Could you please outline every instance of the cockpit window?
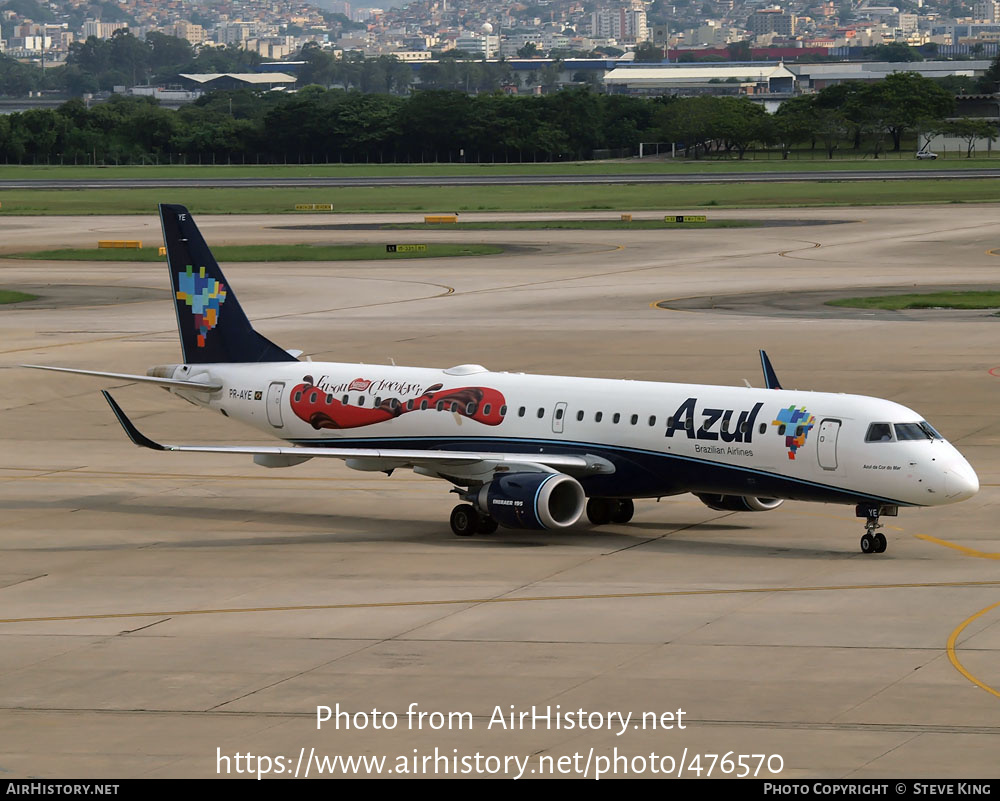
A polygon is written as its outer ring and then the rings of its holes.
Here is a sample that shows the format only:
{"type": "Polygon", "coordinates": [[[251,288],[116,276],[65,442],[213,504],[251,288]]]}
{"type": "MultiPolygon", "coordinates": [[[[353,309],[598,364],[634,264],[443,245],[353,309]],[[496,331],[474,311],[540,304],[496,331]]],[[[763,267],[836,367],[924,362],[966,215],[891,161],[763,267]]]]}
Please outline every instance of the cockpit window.
{"type": "Polygon", "coordinates": [[[897,439],[901,441],[910,440],[926,440],[935,438],[931,432],[933,429],[928,430],[923,427],[928,424],[914,423],[896,423],[894,426],[897,439]]]}
{"type": "Polygon", "coordinates": [[[925,421],[921,421],[918,425],[927,433],[934,439],[943,439],[939,432],[936,431],[930,424],[925,421]]]}
{"type": "Polygon", "coordinates": [[[869,427],[865,439],[866,442],[871,442],[892,441],[892,426],[888,423],[872,423],[869,427]]]}

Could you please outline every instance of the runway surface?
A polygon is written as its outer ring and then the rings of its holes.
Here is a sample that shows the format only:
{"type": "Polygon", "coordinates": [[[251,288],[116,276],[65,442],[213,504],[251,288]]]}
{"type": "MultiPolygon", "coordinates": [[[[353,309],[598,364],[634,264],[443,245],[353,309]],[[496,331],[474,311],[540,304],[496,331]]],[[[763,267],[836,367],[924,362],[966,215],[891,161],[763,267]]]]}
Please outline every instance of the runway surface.
{"type": "Polygon", "coordinates": [[[577,174],[550,175],[522,174],[427,176],[416,175],[339,177],[244,177],[120,179],[14,179],[0,180],[0,189],[95,189],[164,188],[317,187],[432,186],[569,185],[578,184],[650,184],[751,183],[841,181],[863,182],[868,181],[928,179],[995,179],[1000,177],[1000,168],[964,169],[960,168],[907,169],[765,172],[577,174]]]}
{"type": "MultiPolygon", "coordinates": [[[[690,495],[638,503],[634,523],[562,533],[510,532],[459,540],[448,530],[449,485],[406,473],[369,475],[329,462],[268,471],[238,457],[152,453],[130,445],[97,390],[107,386],[146,434],[166,442],[254,442],[255,433],[152,388],[20,369],[23,362],[139,373],[180,357],[164,265],[0,261],[0,289],[53,287],[48,305],[0,310],[0,777],[211,777],[246,753],[288,760],[287,777],[309,754],[386,756],[398,776],[398,757],[519,756],[527,775],[566,755],[593,774],[601,756],[672,756],[761,754],[780,757],[781,777],[997,777],[1000,746],[1000,455],[1000,318],[893,320],[771,314],[767,302],[728,311],[662,309],[655,304],[673,298],[907,287],[997,285],[1000,239],[995,206],[740,212],[746,218],[855,219],[848,224],[711,230],[405,232],[288,230],[285,217],[199,218],[208,242],[504,241],[524,249],[512,255],[384,263],[229,264],[227,277],[262,334],[318,359],[441,366],[479,361],[492,369],[728,384],[761,383],[756,348],[766,347],[784,386],[872,394],[918,409],[971,460],[983,485],[978,497],[953,507],[905,511],[889,522],[886,554],[863,556],[857,544],[863,528],[850,508],[789,502],[771,513],[712,512],[690,495]],[[627,727],[500,729],[494,714],[529,711],[633,714],[627,727]],[[316,728],[316,706],[398,715],[394,730],[316,728]],[[679,710],[686,728],[651,730],[648,717],[679,710]],[[406,717],[413,711],[469,714],[436,731],[433,718],[406,717]]],[[[157,240],[160,223],[152,217],[0,218],[2,240],[24,247],[91,246],[98,237],[157,240]]],[[[343,223],[417,219],[415,215],[344,216],[343,223]]]]}

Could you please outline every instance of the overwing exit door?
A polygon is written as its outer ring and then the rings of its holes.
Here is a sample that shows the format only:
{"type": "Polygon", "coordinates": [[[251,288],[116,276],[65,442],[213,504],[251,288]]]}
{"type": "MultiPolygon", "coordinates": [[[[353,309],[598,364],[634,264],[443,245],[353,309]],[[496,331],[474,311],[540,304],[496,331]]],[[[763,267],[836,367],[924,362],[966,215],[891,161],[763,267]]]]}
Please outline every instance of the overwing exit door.
{"type": "Polygon", "coordinates": [[[564,420],[567,406],[567,402],[560,402],[555,405],[552,420],[552,429],[554,433],[563,433],[564,429],[564,420]]]}

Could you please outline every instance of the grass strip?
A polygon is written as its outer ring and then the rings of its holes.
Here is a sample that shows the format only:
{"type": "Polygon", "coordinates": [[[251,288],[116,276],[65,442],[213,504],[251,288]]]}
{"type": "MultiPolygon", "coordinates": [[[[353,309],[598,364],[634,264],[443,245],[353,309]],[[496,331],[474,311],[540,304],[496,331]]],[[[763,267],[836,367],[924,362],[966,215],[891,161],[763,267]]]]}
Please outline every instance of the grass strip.
{"type": "Polygon", "coordinates": [[[870,309],[896,310],[941,308],[950,309],[985,309],[1000,308],[1000,291],[956,291],[954,292],[919,293],[912,294],[846,298],[827,301],[825,305],[870,309]]]}
{"type": "Polygon", "coordinates": [[[383,230],[548,230],[585,230],[589,229],[602,230],[692,229],[761,227],[763,223],[755,221],[725,220],[711,220],[701,223],[667,223],[660,220],[635,220],[631,222],[624,222],[616,220],[555,220],[551,221],[536,220],[528,221],[461,222],[444,224],[408,223],[385,224],[379,227],[383,230]]]}
{"type": "MultiPolygon", "coordinates": [[[[491,255],[502,253],[502,246],[478,244],[427,244],[423,251],[386,252],[386,246],[381,244],[339,245],[278,244],[266,245],[212,246],[213,253],[219,262],[262,262],[390,260],[491,255]]],[[[139,249],[95,248],[36,251],[7,254],[4,258],[47,260],[144,262],[164,261],[166,257],[158,255],[158,246],[139,249]]]]}
{"type": "Polygon", "coordinates": [[[6,304],[17,303],[36,299],[39,296],[28,293],[8,290],[0,290],[0,304],[6,304]]]}
{"type": "MultiPolygon", "coordinates": [[[[969,179],[914,179],[901,181],[841,182],[837,181],[660,185],[650,184],[509,186],[418,186],[323,188],[220,188],[158,189],[4,190],[2,215],[92,215],[96,214],[155,215],[158,202],[182,203],[194,214],[276,214],[306,216],[293,210],[297,203],[332,203],[337,212],[411,212],[421,214],[448,214],[473,211],[506,212],[602,210],[616,213],[646,210],[684,211],[705,207],[732,208],[758,208],[1000,202],[1000,181],[969,179]]],[[[337,213],[318,213],[335,222],[337,213]]],[[[316,220],[316,213],[309,213],[307,219],[316,220]]]]}

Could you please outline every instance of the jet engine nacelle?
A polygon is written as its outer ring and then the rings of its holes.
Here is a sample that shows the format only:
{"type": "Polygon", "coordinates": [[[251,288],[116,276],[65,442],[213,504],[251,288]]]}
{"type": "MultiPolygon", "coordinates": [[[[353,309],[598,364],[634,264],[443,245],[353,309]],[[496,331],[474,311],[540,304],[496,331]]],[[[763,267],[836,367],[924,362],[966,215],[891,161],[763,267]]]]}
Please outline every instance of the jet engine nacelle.
{"type": "Polygon", "coordinates": [[[695,494],[709,508],[720,511],[767,511],[775,509],[783,503],[783,499],[751,496],[721,495],[695,494]]]}
{"type": "Polygon", "coordinates": [[[559,473],[515,473],[500,476],[481,488],[476,497],[476,505],[480,511],[492,517],[501,525],[509,528],[532,529],[560,529],[569,527],[576,523],[584,512],[586,500],[584,491],[580,483],[570,476],[559,473]]]}

